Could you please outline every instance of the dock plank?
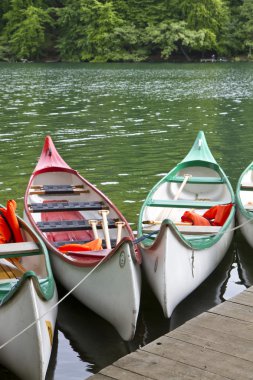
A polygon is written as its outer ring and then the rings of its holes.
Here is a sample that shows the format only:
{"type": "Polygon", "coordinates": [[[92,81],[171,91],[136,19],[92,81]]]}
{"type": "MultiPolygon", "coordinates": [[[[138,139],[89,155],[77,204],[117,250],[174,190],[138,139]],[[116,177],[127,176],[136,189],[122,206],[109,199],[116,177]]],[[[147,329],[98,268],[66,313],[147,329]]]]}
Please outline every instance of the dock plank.
{"type": "MultiPolygon", "coordinates": [[[[195,380],[199,379],[204,380],[224,380],[225,378],[215,374],[191,365],[171,359],[159,354],[144,350],[144,346],[141,350],[137,350],[134,355],[130,354],[118,360],[118,361],[113,364],[121,369],[128,370],[131,372],[144,376],[145,379],[153,379],[157,380],[170,379],[195,380]]],[[[150,344],[145,347],[151,349],[150,344]]],[[[133,379],[130,375],[129,379],[133,379]]],[[[122,379],[121,377],[117,379],[122,379]]]]}
{"type": "MultiPolygon", "coordinates": [[[[253,328],[252,323],[248,322],[242,321],[228,317],[207,312],[202,314],[200,316],[196,317],[187,322],[187,325],[191,326],[196,326],[205,327],[211,330],[217,331],[222,333],[223,332],[228,334],[231,336],[231,340],[238,340],[234,338],[240,337],[248,339],[253,340],[253,328]]],[[[184,324],[180,328],[184,329],[184,324]]]]}
{"type": "Polygon", "coordinates": [[[222,331],[213,330],[205,327],[187,324],[185,324],[179,329],[172,331],[169,335],[169,337],[205,348],[207,348],[218,352],[227,354],[253,362],[253,343],[252,339],[237,337],[237,339],[231,339],[231,335],[222,331]],[[243,348],[238,351],[238,344],[243,348]]]}
{"type": "Polygon", "coordinates": [[[253,366],[253,362],[233,356],[228,354],[215,351],[205,346],[201,346],[183,341],[178,340],[168,336],[164,336],[157,341],[151,343],[144,347],[143,350],[149,353],[154,353],[157,355],[194,368],[198,368],[204,371],[227,378],[235,380],[242,379],[252,380],[253,366]],[[243,368],[243,377],[242,374],[241,368],[243,368]]]}
{"type": "Polygon", "coordinates": [[[193,379],[210,380],[223,380],[227,379],[234,380],[242,379],[247,380],[253,380],[253,286],[233,298],[190,320],[181,326],[132,353],[118,360],[110,366],[103,369],[99,374],[91,376],[92,380],[125,380],[129,379],[134,380],[189,380],[193,379]]]}

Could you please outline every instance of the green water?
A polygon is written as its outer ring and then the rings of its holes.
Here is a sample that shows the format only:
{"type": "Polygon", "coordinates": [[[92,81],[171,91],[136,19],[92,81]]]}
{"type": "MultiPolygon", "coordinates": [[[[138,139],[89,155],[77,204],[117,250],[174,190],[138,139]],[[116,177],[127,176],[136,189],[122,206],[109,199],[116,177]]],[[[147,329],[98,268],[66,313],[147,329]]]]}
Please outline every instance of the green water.
{"type": "MultiPolygon", "coordinates": [[[[199,130],[203,130],[212,153],[229,177],[234,188],[241,172],[253,159],[253,64],[248,63],[186,64],[10,64],[1,63],[0,68],[0,134],[1,140],[0,203],[5,204],[7,199],[14,198],[18,203],[18,212],[22,214],[24,193],[30,176],[41,151],[45,136],[50,134],[58,150],[67,163],[106,194],[124,214],[135,230],[140,208],[147,193],[156,182],[187,154],[199,130]]],[[[157,316],[155,308],[151,312],[144,299],[142,312],[135,342],[127,346],[118,337],[112,338],[113,333],[106,323],[105,330],[111,332],[99,338],[85,331],[84,340],[102,339],[101,345],[110,343],[112,352],[108,357],[97,349],[95,355],[90,348],[82,345],[78,339],[73,338],[73,331],[67,332],[69,326],[63,323],[67,318],[67,304],[60,309],[57,360],[51,367],[48,379],[83,379],[88,373],[96,370],[143,344],[185,319],[187,314],[187,301],[181,313],[177,312],[175,322],[170,324],[162,317],[160,308],[157,316]],[[151,331],[158,318],[162,330],[151,331]],[[72,369],[70,378],[66,373],[67,362],[72,369]]],[[[217,293],[206,307],[241,290],[252,276],[248,268],[241,268],[239,263],[248,261],[248,255],[239,262],[234,256],[249,249],[240,249],[236,240],[227,262],[218,271],[218,280],[212,286],[213,294],[217,293]]],[[[90,315],[88,311],[72,300],[76,313],[90,315]]],[[[191,298],[191,304],[195,302],[195,315],[198,311],[200,295],[191,298]]],[[[77,336],[83,333],[81,322],[77,336]]],[[[205,293],[205,284],[201,291],[205,293]]]]}

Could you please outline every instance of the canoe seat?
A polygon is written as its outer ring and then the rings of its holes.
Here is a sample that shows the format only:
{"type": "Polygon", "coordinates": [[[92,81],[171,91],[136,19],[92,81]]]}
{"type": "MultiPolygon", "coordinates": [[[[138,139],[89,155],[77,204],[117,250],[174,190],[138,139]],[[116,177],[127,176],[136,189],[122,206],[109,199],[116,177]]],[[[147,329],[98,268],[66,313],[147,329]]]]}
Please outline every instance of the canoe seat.
{"type": "Polygon", "coordinates": [[[12,243],[0,244],[0,258],[7,258],[24,256],[28,256],[40,254],[42,253],[40,250],[38,245],[34,242],[20,242],[16,243],[12,243]]]}
{"type": "MultiPolygon", "coordinates": [[[[68,231],[87,230],[91,230],[92,228],[88,221],[89,220],[64,220],[62,221],[51,221],[39,222],[37,223],[38,229],[39,227],[42,232],[51,232],[68,231]]],[[[115,228],[115,221],[112,219],[108,219],[108,228],[115,228]]],[[[97,226],[98,229],[102,229],[102,221],[100,218],[99,222],[100,222],[97,226]]]]}
{"type": "Polygon", "coordinates": [[[178,230],[183,234],[197,235],[208,234],[216,234],[220,231],[221,227],[219,226],[206,226],[188,225],[177,225],[178,230]]]}
{"type": "Polygon", "coordinates": [[[245,191],[253,191],[253,185],[251,184],[241,184],[240,189],[240,190],[245,191]]]}
{"type": "Polygon", "coordinates": [[[88,189],[84,189],[84,185],[33,185],[35,186],[31,186],[29,193],[30,194],[37,194],[41,195],[45,194],[50,195],[65,194],[69,194],[69,195],[73,194],[88,193],[89,191],[88,189]]]}
{"type": "MultiPolygon", "coordinates": [[[[83,244],[88,243],[92,240],[75,240],[73,241],[61,241],[53,242],[52,244],[57,248],[66,244],[83,244]]],[[[116,239],[111,239],[111,246],[113,249],[116,245],[116,239]]],[[[106,243],[104,239],[102,241],[102,245],[105,250],[106,247],[106,243]]]]}
{"type": "MultiPolygon", "coordinates": [[[[191,177],[187,180],[187,184],[222,184],[224,183],[224,179],[220,177],[191,177]]],[[[175,176],[173,177],[166,178],[168,182],[178,183],[182,183],[185,179],[185,177],[183,176],[175,176]]]]}
{"type": "Polygon", "coordinates": [[[210,202],[212,201],[206,202],[207,201],[189,200],[151,200],[145,205],[152,207],[161,207],[182,208],[187,208],[204,209],[208,209],[216,205],[222,204],[219,202],[210,202]]]}
{"type": "Polygon", "coordinates": [[[60,202],[55,201],[57,202],[36,203],[31,203],[29,206],[30,211],[33,212],[41,212],[62,211],[67,211],[84,210],[88,211],[89,210],[95,210],[108,209],[108,207],[102,202],[97,201],[87,202],[64,202],[60,201],[60,202]]]}

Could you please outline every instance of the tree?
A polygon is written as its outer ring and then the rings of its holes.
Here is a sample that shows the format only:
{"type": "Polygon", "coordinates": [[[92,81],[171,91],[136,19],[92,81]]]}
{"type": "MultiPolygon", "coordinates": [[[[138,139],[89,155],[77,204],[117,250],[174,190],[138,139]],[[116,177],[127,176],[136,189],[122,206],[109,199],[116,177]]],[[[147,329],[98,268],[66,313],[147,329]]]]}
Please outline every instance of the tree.
{"type": "Polygon", "coordinates": [[[45,10],[40,6],[42,5],[41,1],[23,0],[12,0],[10,8],[8,12],[4,14],[4,19],[6,20],[6,24],[4,28],[4,36],[10,48],[11,54],[18,59],[35,59],[39,57],[42,48],[45,41],[45,26],[52,24],[53,21],[49,14],[49,10],[45,10]]]}
{"type": "Polygon", "coordinates": [[[141,36],[138,30],[136,30],[135,26],[122,19],[115,10],[112,1],[103,2],[96,0],[80,0],[76,1],[67,1],[66,6],[58,11],[60,31],[61,34],[58,45],[61,56],[64,60],[73,61],[81,60],[86,61],[100,62],[126,60],[138,60],[138,55],[142,56],[141,52],[132,52],[132,47],[137,45],[141,36]]]}
{"type": "Polygon", "coordinates": [[[239,28],[241,37],[243,42],[243,46],[247,49],[248,49],[248,55],[250,58],[252,54],[253,42],[253,4],[252,0],[244,0],[243,4],[240,8],[240,17],[239,28]]]}

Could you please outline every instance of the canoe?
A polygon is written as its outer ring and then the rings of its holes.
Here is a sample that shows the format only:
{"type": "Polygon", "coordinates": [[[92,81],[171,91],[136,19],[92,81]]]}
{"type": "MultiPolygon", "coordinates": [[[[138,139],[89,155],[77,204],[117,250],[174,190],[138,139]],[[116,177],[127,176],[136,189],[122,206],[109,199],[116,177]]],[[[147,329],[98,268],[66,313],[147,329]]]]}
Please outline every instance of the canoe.
{"type": "Polygon", "coordinates": [[[51,353],[57,312],[57,307],[53,308],[57,303],[57,292],[52,274],[48,252],[44,243],[21,218],[17,217],[18,227],[22,237],[17,243],[15,238],[12,242],[0,244],[0,323],[1,327],[0,334],[0,362],[20,379],[27,380],[44,380],[46,375],[51,353]],[[27,330],[12,340],[10,340],[34,322],[36,322],[27,330]]]}
{"type": "Polygon", "coordinates": [[[148,281],[162,307],[165,317],[170,317],[175,307],[205,280],[213,271],[221,261],[229,247],[233,236],[234,216],[235,212],[234,199],[234,193],[227,177],[212,155],[207,144],[204,133],[200,131],[190,151],[182,161],[178,164],[153,187],[143,204],[140,214],[138,225],[139,244],[141,251],[144,271],[148,281]],[[198,225],[182,220],[182,216],[190,214],[209,225],[198,225]],[[210,222],[202,216],[207,212],[216,214],[215,219],[210,222]],[[226,219],[222,221],[223,225],[219,225],[219,216],[227,212],[226,219]]]}
{"type": "Polygon", "coordinates": [[[53,270],[56,277],[63,286],[70,292],[79,282],[84,281],[73,290],[73,295],[82,303],[113,325],[124,340],[131,340],[135,334],[140,302],[141,276],[140,269],[141,255],[133,243],[134,238],[133,233],[127,221],[113,203],[100,191],[66,163],[56,149],[50,136],[47,136],[38,162],[29,182],[25,196],[25,215],[27,219],[42,238],[50,251],[53,270]]]}
{"type": "Polygon", "coordinates": [[[239,226],[241,226],[240,229],[243,235],[250,246],[253,247],[253,230],[252,226],[253,216],[253,161],[246,168],[241,175],[238,181],[236,189],[236,202],[237,210],[236,214],[239,226]]]}

